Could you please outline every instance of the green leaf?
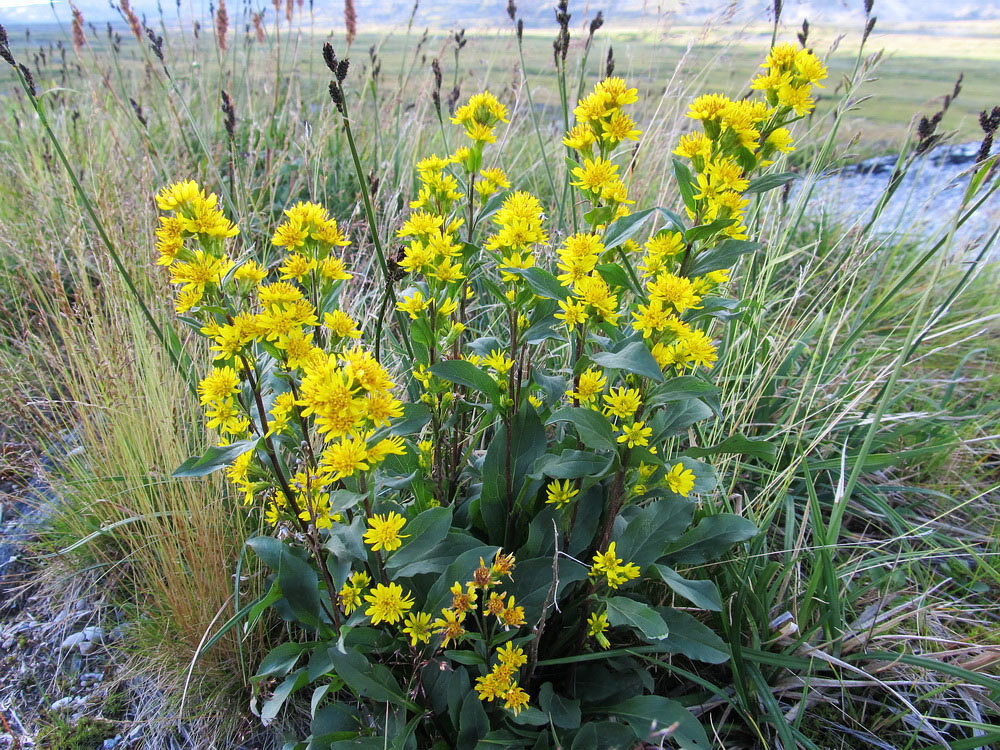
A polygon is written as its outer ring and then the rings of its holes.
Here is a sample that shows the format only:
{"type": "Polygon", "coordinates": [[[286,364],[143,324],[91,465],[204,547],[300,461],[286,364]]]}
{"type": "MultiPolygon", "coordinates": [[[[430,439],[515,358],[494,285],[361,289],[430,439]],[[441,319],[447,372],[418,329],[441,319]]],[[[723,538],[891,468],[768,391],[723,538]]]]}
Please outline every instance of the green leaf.
{"type": "Polygon", "coordinates": [[[709,406],[699,399],[692,398],[675,401],[669,408],[657,413],[653,419],[654,443],[659,442],[668,437],[684,434],[691,425],[713,416],[714,412],[709,406]]]}
{"type": "Polygon", "coordinates": [[[717,234],[727,227],[735,223],[735,219],[718,219],[703,225],[699,225],[688,229],[685,233],[685,240],[689,243],[691,243],[709,238],[717,234]]]}
{"type": "Polygon", "coordinates": [[[307,670],[303,667],[288,675],[274,691],[272,695],[261,707],[259,717],[264,722],[269,722],[274,719],[289,696],[307,684],[308,680],[307,670]]]}
{"type": "Polygon", "coordinates": [[[647,407],[657,406],[663,404],[693,398],[701,398],[716,396],[720,393],[720,389],[709,382],[699,377],[689,375],[675,377],[668,379],[662,385],[657,387],[652,395],[647,401],[647,407]]]}
{"type": "Polygon", "coordinates": [[[303,651],[307,650],[307,645],[295,642],[287,642],[279,645],[270,651],[261,662],[254,677],[275,676],[283,676],[288,674],[294,667],[303,651]]]}
{"type": "Polygon", "coordinates": [[[603,239],[603,243],[608,250],[613,249],[623,244],[641,230],[643,226],[653,214],[658,212],[659,208],[652,208],[633,213],[615,220],[607,227],[603,239]]]}
{"type": "Polygon", "coordinates": [[[631,283],[628,274],[620,264],[614,263],[596,265],[596,269],[600,275],[609,286],[624,289],[631,289],[631,283]]]}
{"type": "Polygon", "coordinates": [[[659,641],[668,637],[669,633],[669,628],[660,615],[647,604],[625,597],[612,597],[606,600],[608,621],[613,626],[629,626],[637,630],[650,641],[659,641]]]}
{"type": "Polygon", "coordinates": [[[581,718],[580,701],[565,698],[555,693],[551,682],[547,682],[542,685],[539,694],[539,703],[541,710],[548,714],[553,724],[558,727],[572,730],[580,726],[581,718]]]}
{"type": "Polygon", "coordinates": [[[731,268],[743,254],[760,250],[764,246],[759,243],[742,240],[726,239],[719,244],[698,254],[688,272],[689,277],[701,276],[713,271],[731,268]]]}
{"type": "Polygon", "coordinates": [[[479,509],[487,532],[491,541],[502,542],[511,510],[526,481],[532,481],[528,477],[537,459],[545,452],[546,446],[545,432],[534,409],[526,404],[514,418],[509,434],[506,426],[500,429],[490,444],[483,461],[481,473],[482,481],[479,509]],[[506,477],[508,448],[508,439],[511,464],[511,496],[508,497],[506,477]]]}
{"type": "Polygon", "coordinates": [[[389,431],[393,435],[405,436],[418,434],[431,418],[431,414],[427,406],[421,403],[407,403],[403,405],[403,416],[393,422],[389,431]]]}
{"type": "Polygon", "coordinates": [[[484,659],[480,654],[473,651],[452,650],[448,650],[443,653],[445,657],[460,664],[471,666],[478,666],[487,664],[484,659]]]}
{"type": "Polygon", "coordinates": [[[700,608],[712,611],[722,611],[722,603],[718,588],[714,582],[706,580],[693,580],[685,579],[668,566],[658,564],[653,566],[654,570],[673,592],[689,601],[700,608]]]}
{"type": "Polygon", "coordinates": [[[599,412],[589,409],[578,407],[564,407],[553,413],[545,424],[552,424],[556,422],[565,421],[571,422],[576,428],[580,439],[589,447],[595,450],[616,450],[616,443],[612,426],[608,419],[599,412]]]}
{"type": "Polygon", "coordinates": [[[510,719],[516,724],[531,726],[547,726],[550,721],[548,715],[537,708],[529,705],[518,714],[510,719]]]}
{"type": "Polygon", "coordinates": [[[752,440],[741,434],[731,436],[718,445],[703,448],[691,447],[685,450],[685,454],[697,458],[701,458],[718,454],[735,454],[773,461],[776,455],[776,449],[773,443],[765,440],[752,440]]]}
{"type": "Polygon", "coordinates": [[[680,703],[660,696],[649,695],[634,697],[610,708],[606,709],[608,713],[621,717],[632,727],[638,737],[654,741],[659,743],[661,739],[654,734],[676,724],[678,728],[670,735],[670,739],[686,750],[708,750],[712,747],[703,728],[696,718],[680,703]]]}
{"type": "Polygon", "coordinates": [[[481,222],[485,219],[490,217],[500,209],[504,201],[512,192],[508,190],[499,193],[493,196],[486,202],[477,219],[477,223],[481,222]]]}
{"type": "Polygon", "coordinates": [[[509,273],[522,277],[535,294],[544,298],[556,300],[564,300],[571,295],[571,290],[561,284],[554,275],[547,270],[537,267],[533,267],[526,269],[504,269],[509,273]]]}
{"type": "Polygon", "coordinates": [[[625,724],[609,721],[589,722],[582,727],[573,740],[571,750],[631,750],[634,746],[637,738],[635,732],[625,724]]]}
{"type": "Polygon", "coordinates": [[[669,607],[657,609],[670,629],[670,637],[663,642],[664,649],[672,653],[680,653],[691,659],[713,664],[723,663],[731,657],[728,646],[712,629],[689,614],[669,607]]]}
{"type": "Polygon", "coordinates": [[[697,203],[695,197],[694,181],[691,173],[688,167],[676,158],[672,159],[674,172],[680,194],[686,207],[691,211],[695,210],[697,203]]]}
{"type": "Polygon", "coordinates": [[[471,388],[482,393],[494,403],[500,400],[500,392],[497,383],[491,376],[471,363],[465,360],[447,360],[436,363],[429,368],[434,375],[444,380],[471,388]]]}
{"type": "Polygon", "coordinates": [[[703,518],[696,526],[667,548],[664,556],[673,564],[699,564],[716,559],[726,553],[731,546],[756,536],[759,532],[758,528],[748,520],[733,514],[719,514],[703,518]]]}
{"type": "Polygon", "coordinates": [[[546,477],[557,479],[574,479],[584,477],[591,477],[598,478],[608,471],[614,456],[603,455],[603,456],[588,452],[575,450],[565,450],[559,455],[545,454],[536,461],[533,472],[530,476],[537,479],[542,479],[546,477]]]}
{"type": "Polygon", "coordinates": [[[622,370],[647,377],[656,382],[662,382],[664,378],[660,367],[642,340],[628,342],[618,351],[597,352],[589,356],[591,361],[603,367],[622,370]]]}
{"type": "Polygon", "coordinates": [[[785,172],[781,173],[768,174],[751,180],[748,187],[744,192],[751,194],[756,194],[763,193],[784,185],[797,178],[797,174],[793,172],[785,172]]]}
{"type": "Polygon", "coordinates": [[[172,475],[174,478],[199,477],[207,475],[230,464],[237,458],[257,446],[258,440],[241,440],[226,446],[211,446],[203,455],[189,458],[174,470],[172,475]]]}
{"type": "Polygon", "coordinates": [[[256,536],[246,542],[268,566],[276,573],[278,587],[298,621],[307,625],[317,625],[320,621],[320,606],[318,574],[310,564],[293,553],[287,544],[277,539],[266,536],[256,536]]]}
{"type": "Polygon", "coordinates": [[[457,740],[457,747],[468,748],[474,747],[477,741],[485,737],[490,727],[489,720],[476,692],[471,690],[465,697],[462,704],[459,721],[459,732],[457,740]]]}
{"type": "Polygon", "coordinates": [[[321,707],[315,713],[310,728],[314,739],[324,737],[328,740],[337,739],[347,739],[350,737],[328,737],[336,733],[351,733],[356,735],[361,727],[361,719],[357,710],[353,707],[343,703],[334,703],[321,707]]]}
{"type": "Polygon", "coordinates": [[[588,211],[584,215],[584,220],[591,225],[605,224],[614,217],[614,209],[610,206],[597,206],[588,211]]]}
{"type": "Polygon", "coordinates": [[[451,527],[452,511],[450,507],[437,507],[426,510],[405,525],[403,530],[409,537],[401,548],[391,554],[384,565],[393,578],[410,577],[420,573],[435,572],[432,567],[426,565],[429,552],[445,539],[451,527]]]}
{"type": "Polygon", "coordinates": [[[640,509],[629,519],[624,531],[618,540],[617,549],[622,557],[644,569],[662,556],[665,546],[680,537],[689,526],[695,503],[691,500],[682,499],[678,500],[655,500],[640,509]]]}
{"type": "Polygon", "coordinates": [[[352,649],[343,654],[337,647],[331,647],[329,651],[337,673],[356,695],[367,697],[377,702],[387,702],[416,711],[422,710],[408,700],[390,671],[381,664],[372,664],[360,653],[352,649]]]}

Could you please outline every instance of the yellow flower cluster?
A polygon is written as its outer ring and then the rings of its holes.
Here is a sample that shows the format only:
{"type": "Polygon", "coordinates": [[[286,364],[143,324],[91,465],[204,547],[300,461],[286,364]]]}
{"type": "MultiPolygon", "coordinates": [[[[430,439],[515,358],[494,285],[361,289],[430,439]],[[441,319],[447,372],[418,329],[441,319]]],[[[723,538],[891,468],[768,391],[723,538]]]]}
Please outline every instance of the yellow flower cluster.
{"type": "Polygon", "coordinates": [[[500,254],[499,268],[503,282],[516,283],[522,280],[520,276],[511,273],[511,269],[526,269],[535,266],[535,256],[532,251],[535,246],[547,244],[548,237],[543,227],[543,210],[537,198],[526,192],[519,191],[509,194],[493,218],[493,223],[500,229],[486,240],[484,247],[500,254]]]}
{"type": "Polygon", "coordinates": [[[764,91],[769,105],[793,109],[796,115],[804,115],[813,109],[812,86],[822,88],[821,81],[827,77],[827,68],[810,50],[799,48],[789,42],[774,46],[762,66],[767,72],[757,76],[751,83],[751,89],[764,91]]]}
{"type": "Polygon", "coordinates": [[[616,589],[622,584],[639,577],[641,572],[637,565],[631,562],[627,563],[617,557],[616,548],[616,542],[611,542],[606,552],[595,554],[590,569],[589,576],[597,578],[603,576],[605,581],[610,588],[616,589]]]}
{"type": "Polygon", "coordinates": [[[498,661],[486,675],[477,678],[475,688],[481,701],[504,700],[504,706],[516,715],[529,703],[530,695],[516,683],[517,670],[527,662],[527,657],[522,649],[507,643],[497,650],[498,661]]]}
{"type": "Polygon", "coordinates": [[[478,94],[473,95],[468,102],[457,109],[451,120],[452,123],[463,125],[467,136],[478,145],[485,143],[494,143],[496,139],[494,128],[500,122],[507,122],[507,109],[488,90],[478,94]]]}
{"type": "Polygon", "coordinates": [[[217,196],[204,190],[194,181],[181,181],[163,188],[156,194],[156,202],[161,211],[170,212],[171,215],[159,217],[160,226],[156,229],[158,258],[157,263],[169,267],[171,275],[170,282],[180,287],[176,303],[177,313],[186,312],[201,302],[207,293],[214,302],[214,294],[234,264],[225,251],[225,239],[238,235],[239,229],[219,210],[217,196]],[[192,247],[185,241],[194,237],[199,247],[192,247]]]}

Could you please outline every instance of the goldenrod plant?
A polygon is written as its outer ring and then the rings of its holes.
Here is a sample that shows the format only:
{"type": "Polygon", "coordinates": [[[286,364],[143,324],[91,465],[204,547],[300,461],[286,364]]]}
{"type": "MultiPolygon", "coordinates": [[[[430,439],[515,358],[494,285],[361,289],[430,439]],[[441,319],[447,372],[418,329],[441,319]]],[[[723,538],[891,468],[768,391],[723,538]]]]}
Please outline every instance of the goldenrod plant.
{"type": "MultiPolygon", "coordinates": [[[[383,314],[391,299],[401,315],[378,333],[398,345],[376,349],[341,300],[353,277],[342,252],[351,241],[324,207],[307,201],[289,207],[270,241],[283,255],[268,266],[231,250],[239,229],[225,215],[215,194],[193,181],[176,182],[160,191],[159,263],[168,268],[181,321],[208,338],[213,361],[197,389],[217,445],[180,466],[174,476],[195,477],[223,469],[248,514],[259,514],[269,532],[246,542],[273,573],[265,595],[241,610],[250,628],[268,606],[291,625],[292,638],[268,653],[257,669],[256,713],[269,722],[296,691],[311,690],[311,736],[286,747],[309,748],[360,738],[365,747],[471,747],[480,741],[514,748],[625,746],[671,737],[684,748],[708,748],[707,732],[682,704],[656,693],[657,675],[639,655],[672,653],[717,664],[727,659],[727,645],[691,611],[722,609],[715,584],[682,574],[684,567],[718,558],[759,531],[740,515],[711,512],[692,523],[699,502],[710,504],[719,479],[706,459],[718,451],[767,456],[769,445],[737,435],[718,448],[691,443],[691,426],[719,414],[718,388],[711,383],[719,328],[738,313],[739,301],[727,296],[732,265],[761,246],[748,236],[745,197],[783,185],[789,176],[766,171],[778,154],[794,148],[787,125],[808,111],[826,69],[810,51],[785,44],[773,48],[752,88],[763,94],[737,102],[713,93],[693,100],[689,114],[697,128],[676,144],[675,175],[686,216],[661,207],[637,207],[629,194],[629,146],[641,133],[628,111],[639,95],[622,77],[605,77],[573,110],[577,122],[564,135],[573,200],[584,223],[558,240],[541,201],[501,168],[495,131],[508,120],[508,110],[489,90],[473,95],[450,118],[466,138],[452,154],[429,154],[416,163],[419,191],[397,233],[402,251],[384,267],[383,314]]],[[[333,100],[347,122],[342,82],[347,65],[326,48],[333,100]]]]}

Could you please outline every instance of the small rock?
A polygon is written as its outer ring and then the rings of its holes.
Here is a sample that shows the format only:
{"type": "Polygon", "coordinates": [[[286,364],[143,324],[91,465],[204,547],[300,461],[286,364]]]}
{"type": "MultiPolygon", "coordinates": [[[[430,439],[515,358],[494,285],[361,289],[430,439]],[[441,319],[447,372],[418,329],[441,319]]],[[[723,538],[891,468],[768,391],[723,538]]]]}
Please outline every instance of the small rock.
{"type": "Polygon", "coordinates": [[[107,739],[103,741],[101,750],[112,750],[118,745],[122,738],[120,734],[112,738],[107,739]]]}
{"type": "Polygon", "coordinates": [[[66,650],[74,647],[86,640],[86,637],[82,631],[69,636],[62,641],[59,647],[60,650],[66,650]]]}
{"type": "Polygon", "coordinates": [[[102,628],[98,626],[91,626],[86,628],[82,631],[87,641],[88,640],[97,643],[104,643],[104,632],[102,628]]]}
{"type": "Polygon", "coordinates": [[[56,701],[51,705],[50,709],[54,711],[60,711],[70,709],[84,703],[83,699],[77,696],[66,696],[56,701]]]}

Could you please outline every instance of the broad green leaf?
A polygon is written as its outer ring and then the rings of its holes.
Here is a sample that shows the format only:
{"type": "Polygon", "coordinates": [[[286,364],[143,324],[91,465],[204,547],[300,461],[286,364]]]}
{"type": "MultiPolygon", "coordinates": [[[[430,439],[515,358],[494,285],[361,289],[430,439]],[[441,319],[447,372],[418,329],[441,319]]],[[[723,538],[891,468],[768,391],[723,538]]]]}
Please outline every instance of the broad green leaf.
{"type": "Polygon", "coordinates": [[[508,190],[499,193],[491,197],[486,203],[478,216],[477,223],[491,216],[500,209],[504,201],[512,192],[508,190]]]}
{"type": "Polygon", "coordinates": [[[650,641],[659,641],[669,636],[669,628],[662,618],[653,608],[646,604],[626,597],[612,597],[606,600],[608,621],[613,626],[630,626],[637,630],[650,641]]]}
{"type": "Polygon", "coordinates": [[[403,436],[408,435],[416,435],[430,421],[431,415],[427,406],[421,403],[407,403],[403,405],[403,416],[393,422],[389,430],[390,434],[403,436]]]}
{"type": "Polygon", "coordinates": [[[547,726],[550,722],[548,715],[537,708],[529,705],[525,708],[517,715],[510,718],[516,724],[531,726],[547,726]]]}
{"type": "Polygon", "coordinates": [[[540,479],[547,477],[554,479],[574,479],[584,477],[599,477],[605,473],[611,465],[614,456],[596,454],[588,452],[568,449],[563,451],[560,455],[545,454],[536,461],[532,477],[540,479]]]}
{"type": "Polygon", "coordinates": [[[689,229],[685,232],[685,240],[689,243],[691,243],[709,238],[717,234],[727,227],[735,223],[735,219],[718,219],[709,223],[693,227],[689,229]]]}
{"type": "Polygon", "coordinates": [[[477,741],[485,737],[490,728],[490,724],[483,705],[475,691],[470,691],[465,697],[462,704],[459,721],[459,732],[456,746],[466,748],[473,748],[477,741]]]}
{"type": "Polygon", "coordinates": [[[723,663],[729,659],[730,655],[728,646],[713,630],[688,613],[667,607],[657,609],[670,629],[670,636],[663,643],[664,649],[672,653],[680,653],[691,659],[713,664],[723,663]]]}
{"type": "Polygon", "coordinates": [[[618,263],[599,264],[595,269],[609,286],[624,289],[631,289],[631,281],[625,269],[618,263]]]}
{"type": "Polygon", "coordinates": [[[345,654],[335,647],[330,647],[330,654],[337,673],[356,695],[362,695],[378,702],[387,702],[416,711],[422,710],[406,698],[404,693],[389,670],[381,664],[371,664],[360,652],[350,649],[345,654]]]}
{"type": "Polygon", "coordinates": [[[254,677],[275,676],[284,676],[293,669],[300,656],[307,648],[306,644],[295,642],[286,642],[275,647],[267,654],[261,662],[254,677]]]}
{"type": "Polygon", "coordinates": [[[565,698],[555,693],[551,682],[546,682],[541,687],[538,698],[541,710],[547,714],[555,726],[565,729],[575,729],[580,726],[581,718],[580,701],[565,698]]]}
{"type": "Polygon", "coordinates": [[[661,499],[653,501],[641,508],[629,519],[624,531],[618,540],[617,549],[622,557],[644,569],[661,557],[667,544],[681,537],[690,524],[694,506],[694,500],[661,499]]]}
{"type": "Polygon", "coordinates": [[[189,458],[174,470],[172,475],[174,478],[199,477],[207,475],[230,464],[237,458],[257,446],[258,440],[241,440],[226,446],[211,446],[203,455],[189,458]]]}
{"type": "Polygon", "coordinates": [[[587,722],[576,735],[571,746],[571,750],[630,750],[635,746],[636,734],[630,727],[622,723],[607,721],[587,722]]]}
{"type": "Polygon", "coordinates": [[[743,254],[756,251],[764,247],[759,243],[744,240],[726,239],[716,246],[698,253],[688,273],[690,277],[701,276],[713,271],[731,268],[743,254]]]}
{"type": "Polygon", "coordinates": [[[740,433],[731,436],[718,445],[703,448],[695,447],[689,447],[684,452],[688,455],[699,458],[720,454],[735,454],[759,458],[771,461],[775,459],[776,449],[773,443],[768,441],[750,439],[740,433]]]}
{"type": "Polygon", "coordinates": [[[693,424],[713,416],[713,410],[701,400],[696,398],[689,398],[675,401],[667,408],[656,413],[653,421],[654,437],[654,443],[669,437],[683,434],[693,424]]]}
{"type": "Polygon", "coordinates": [[[556,422],[565,421],[571,422],[576,428],[580,439],[589,447],[595,450],[616,450],[617,446],[612,425],[607,418],[597,411],[579,407],[565,407],[558,410],[549,417],[546,424],[552,424],[556,422]]]}
{"type": "Polygon", "coordinates": [[[797,174],[793,172],[784,172],[764,175],[751,180],[748,187],[744,192],[751,194],[763,193],[784,185],[797,178],[797,174]]]}
{"type": "Polygon", "coordinates": [[[498,402],[500,395],[499,388],[495,380],[487,373],[466,360],[446,360],[434,364],[429,369],[436,376],[444,380],[471,388],[482,393],[493,402],[498,402]]]}
{"type": "Polygon", "coordinates": [[[259,536],[249,539],[246,543],[276,574],[278,587],[298,621],[307,625],[317,625],[320,621],[320,605],[318,575],[310,564],[293,553],[287,544],[272,537],[259,536]]]}
{"type": "Polygon", "coordinates": [[[613,249],[623,244],[641,230],[644,224],[650,219],[652,215],[658,212],[658,207],[635,212],[614,221],[607,227],[603,239],[603,243],[608,250],[613,249]]]}
{"type": "Polygon", "coordinates": [[[420,574],[442,572],[454,561],[455,557],[469,550],[480,546],[480,542],[473,537],[465,533],[452,530],[448,532],[445,538],[427,551],[425,555],[395,569],[394,577],[409,577],[420,574]]]}
{"type": "Polygon", "coordinates": [[[647,407],[657,406],[663,404],[693,398],[702,398],[719,395],[720,391],[718,387],[699,377],[689,375],[669,378],[662,385],[657,386],[651,397],[647,401],[647,407]]]}
{"type": "Polygon", "coordinates": [[[526,269],[504,269],[512,274],[522,277],[535,294],[544,298],[556,300],[564,300],[573,293],[566,287],[550,272],[538,267],[533,267],[526,269]]]}
{"type": "Polygon", "coordinates": [[[592,362],[603,367],[622,370],[647,377],[656,382],[662,382],[664,378],[661,369],[645,344],[642,340],[629,342],[618,351],[597,352],[589,356],[592,362]]]}
{"type": "Polygon", "coordinates": [[[693,212],[697,204],[695,197],[694,181],[690,170],[687,166],[677,159],[673,157],[672,161],[674,172],[680,194],[686,207],[693,212]]]}
{"type": "Polygon", "coordinates": [[[271,696],[261,707],[259,716],[262,722],[269,722],[274,719],[289,696],[307,684],[308,680],[307,670],[303,667],[288,675],[275,689],[271,696]]]}
{"type": "Polygon", "coordinates": [[[671,568],[664,565],[657,564],[652,566],[662,580],[673,592],[689,601],[698,607],[712,611],[722,611],[722,603],[718,588],[714,582],[706,580],[690,580],[683,577],[671,568]]]}
{"type": "Polygon", "coordinates": [[[402,547],[389,555],[385,567],[394,579],[401,577],[410,577],[420,573],[435,572],[424,564],[430,551],[445,539],[451,527],[452,511],[450,507],[435,507],[422,512],[404,526],[403,531],[409,538],[405,539],[402,547]]]}
{"type": "Polygon", "coordinates": [[[697,525],[668,547],[665,553],[667,561],[674,564],[700,564],[718,558],[727,552],[734,544],[750,539],[759,533],[759,529],[748,520],[733,514],[719,514],[703,518],[697,525]]]}
{"type": "Polygon", "coordinates": [[[635,697],[607,709],[608,713],[623,718],[633,729],[638,737],[660,742],[655,736],[656,731],[678,724],[677,729],[669,738],[686,750],[708,750],[712,747],[702,726],[692,714],[678,702],[657,695],[648,695],[635,697]]]}
{"type": "Polygon", "coordinates": [[[350,525],[340,524],[333,524],[329,530],[327,539],[324,544],[324,548],[332,554],[335,560],[342,562],[349,562],[353,560],[367,560],[367,553],[362,540],[365,529],[364,519],[358,514],[350,525]]]}

